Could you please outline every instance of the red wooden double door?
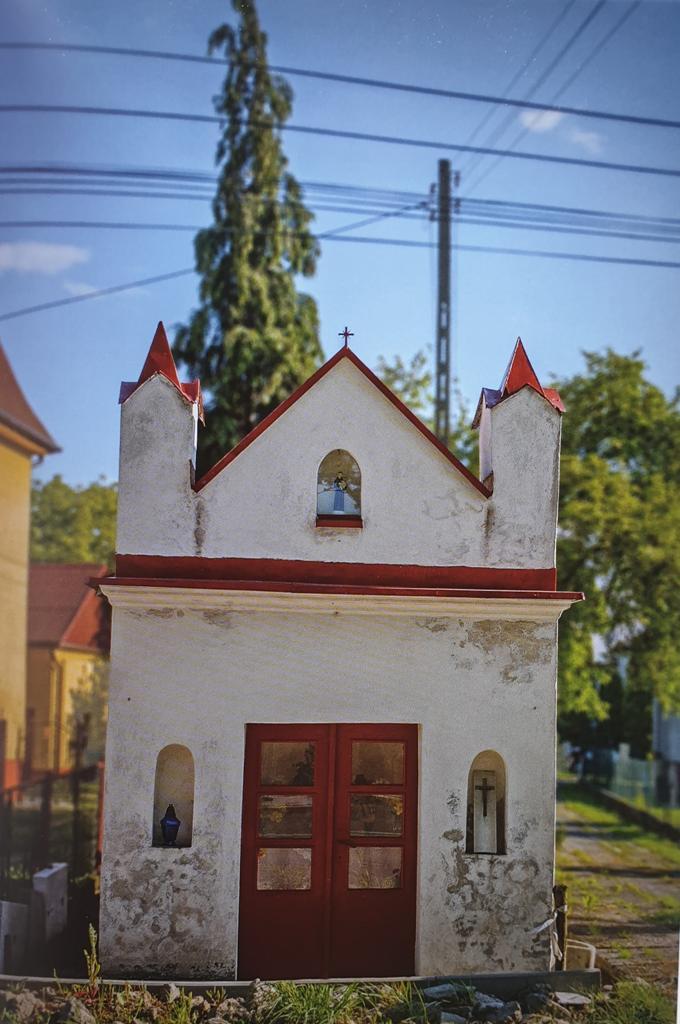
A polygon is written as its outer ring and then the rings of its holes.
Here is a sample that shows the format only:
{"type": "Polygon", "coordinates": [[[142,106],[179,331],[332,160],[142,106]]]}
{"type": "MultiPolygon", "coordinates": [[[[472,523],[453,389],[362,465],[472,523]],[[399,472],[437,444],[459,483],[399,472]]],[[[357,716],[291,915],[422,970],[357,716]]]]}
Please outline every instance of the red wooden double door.
{"type": "Polygon", "coordinates": [[[238,977],[263,979],[410,975],[414,970],[417,831],[417,727],[410,725],[252,725],[247,728],[245,764],[238,977]]]}

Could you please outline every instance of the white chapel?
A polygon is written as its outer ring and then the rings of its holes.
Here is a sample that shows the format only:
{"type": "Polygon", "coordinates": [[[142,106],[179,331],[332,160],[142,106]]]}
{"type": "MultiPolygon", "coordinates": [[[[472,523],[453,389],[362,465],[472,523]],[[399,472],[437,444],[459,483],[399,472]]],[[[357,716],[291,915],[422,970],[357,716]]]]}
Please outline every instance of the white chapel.
{"type": "Polygon", "coordinates": [[[199,480],[194,474],[197,434],[203,414],[199,382],[181,383],[161,323],[138,381],[122,385],[116,574],[97,582],[113,609],[100,935],[103,968],[107,977],[241,979],[383,977],[549,969],[550,933],[554,860],[557,633],[559,616],[584,595],[557,591],[555,555],[562,404],[556,391],[542,387],[519,340],[499,389],[483,389],[475,418],[480,444],[479,477],[463,466],[348,347],[344,347],[199,480]]]}

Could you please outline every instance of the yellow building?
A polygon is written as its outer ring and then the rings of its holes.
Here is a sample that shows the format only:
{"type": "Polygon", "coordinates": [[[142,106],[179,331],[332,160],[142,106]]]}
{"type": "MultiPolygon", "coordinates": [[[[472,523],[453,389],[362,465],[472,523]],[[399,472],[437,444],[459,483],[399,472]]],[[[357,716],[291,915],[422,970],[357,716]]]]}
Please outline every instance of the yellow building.
{"type": "Polygon", "coordinates": [[[28,403],[13,373],[3,349],[0,344],[0,785],[11,785],[19,781],[24,755],[27,611],[31,475],[33,462],[59,449],[28,403]]]}
{"type": "MultiPolygon", "coordinates": [[[[107,566],[97,564],[33,563],[30,568],[28,636],[26,759],[33,772],[64,771],[74,766],[74,750],[71,744],[76,735],[76,724],[93,710],[92,692],[101,682],[100,673],[108,658],[110,639],[110,616],[108,604],[87,584],[94,577],[107,575],[107,566]]],[[[91,738],[99,723],[93,720],[84,728],[91,738]]]]}

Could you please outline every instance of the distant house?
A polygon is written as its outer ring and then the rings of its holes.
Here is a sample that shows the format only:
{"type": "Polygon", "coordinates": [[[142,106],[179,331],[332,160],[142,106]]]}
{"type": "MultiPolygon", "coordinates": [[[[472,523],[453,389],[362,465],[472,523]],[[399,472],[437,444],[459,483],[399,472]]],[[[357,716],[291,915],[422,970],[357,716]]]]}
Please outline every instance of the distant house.
{"type": "Polygon", "coordinates": [[[31,480],[32,465],[47,454],[57,452],[59,448],[31,407],[16,379],[3,349],[0,344],[0,522],[3,526],[0,530],[0,788],[19,782],[24,754],[24,733],[26,678],[26,636],[31,480]]]}
{"type": "Polygon", "coordinates": [[[108,567],[97,564],[71,564],[35,563],[30,566],[27,677],[27,759],[33,771],[64,770],[72,766],[70,743],[73,738],[77,709],[74,703],[74,693],[84,698],[95,682],[97,671],[108,658],[110,641],[110,617],[107,604],[87,584],[91,578],[105,575],[108,567]]]}

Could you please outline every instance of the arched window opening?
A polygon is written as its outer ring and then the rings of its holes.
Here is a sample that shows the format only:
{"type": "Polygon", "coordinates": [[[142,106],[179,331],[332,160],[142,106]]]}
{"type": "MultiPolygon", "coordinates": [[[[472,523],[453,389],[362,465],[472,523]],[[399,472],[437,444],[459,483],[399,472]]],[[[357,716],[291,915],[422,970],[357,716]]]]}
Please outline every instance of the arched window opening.
{"type": "Polygon", "coordinates": [[[179,744],[170,744],[161,750],[157,758],[155,780],[152,842],[154,847],[190,847],[192,843],[194,800],[194,763],[192,755],[187,747],[179,744]]]}
{"type": "Polygon", "coordinates": [[[357,462],[348,451],[336,449],[326,455],[319,466],[317,482],[317,517],[361,518],[361,473],[357,462]]]}
{"type": "Polygon", "coordinates": [[[506,774],[503,759],[494,751],[486,750],[476,756],[469,771],[467,801],[466,853],[495,854],[506,854],[505,834],[506,774]]]}

